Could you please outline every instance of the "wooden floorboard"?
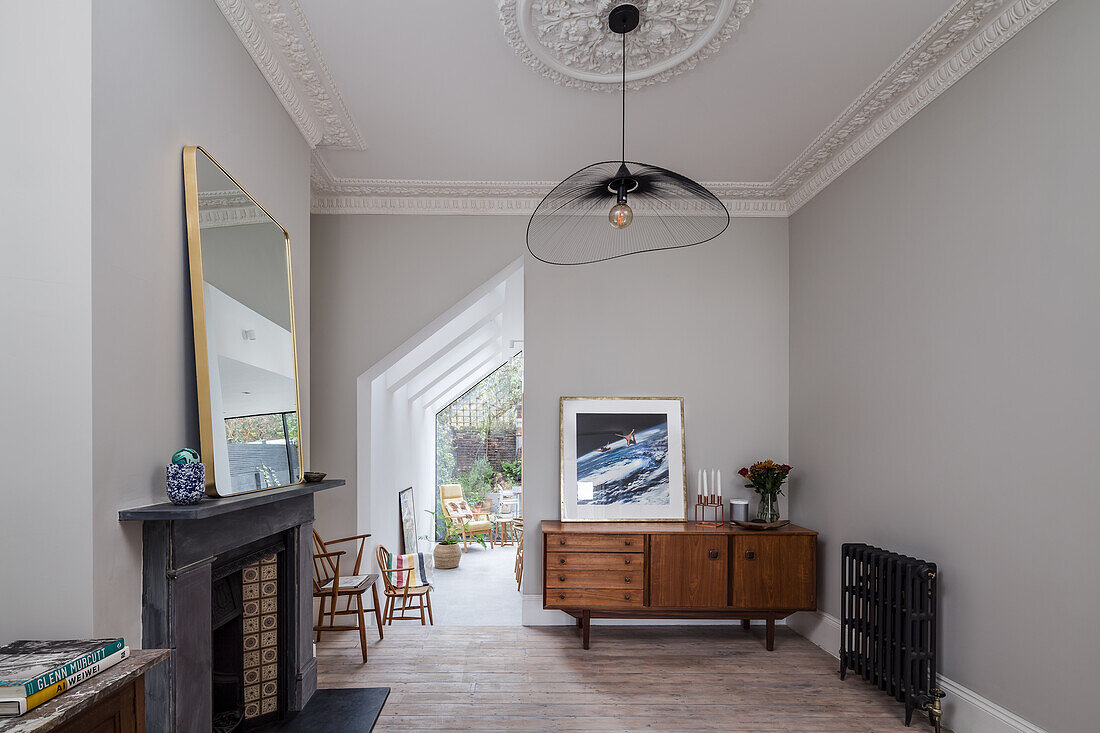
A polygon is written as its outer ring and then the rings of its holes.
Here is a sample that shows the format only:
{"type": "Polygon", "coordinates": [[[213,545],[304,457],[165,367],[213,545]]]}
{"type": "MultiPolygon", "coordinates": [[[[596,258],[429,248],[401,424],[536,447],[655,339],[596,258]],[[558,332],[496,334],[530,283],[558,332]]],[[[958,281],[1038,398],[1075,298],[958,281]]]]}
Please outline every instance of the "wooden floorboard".
{"type": "Polygon", "coordinates": [[[746,632],[735,626],[593,626],[591,650],[581,650],[577,631],[571,627],[426,627],[411,626],[387,627],[383,642],[372,635],[368,663],[361,662],[357,633],[332,633],[318,644],[320,688],[390,686],[391,690],[375,731],[691,731],[843,733],[881,733],[929,730],[924,718],[915,715],[913,728],[903,726],[903,706],[860,679],[839,680],[836,660],[800,636],[781,627],[776,630],[776,651],[764,650],[762,628],[746,632]]]}

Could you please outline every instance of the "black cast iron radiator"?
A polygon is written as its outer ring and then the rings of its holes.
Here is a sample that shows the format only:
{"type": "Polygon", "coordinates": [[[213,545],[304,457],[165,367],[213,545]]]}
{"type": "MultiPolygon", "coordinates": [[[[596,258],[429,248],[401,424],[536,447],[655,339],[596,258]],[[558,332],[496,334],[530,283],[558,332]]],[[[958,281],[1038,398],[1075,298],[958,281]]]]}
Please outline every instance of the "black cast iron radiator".
{"type": "Polygon", "coordinates": [[[842,680],[849,670],[905,703],[905,725],[910,725],[914,710],[929,710],[931,723],[939,730],[940,716],[939,700],[944,695],[936,686],[937,667],[936,648],[937,565],[861,543],[844,543],[842,547],[842,589],[840,673],[842,680]]]}

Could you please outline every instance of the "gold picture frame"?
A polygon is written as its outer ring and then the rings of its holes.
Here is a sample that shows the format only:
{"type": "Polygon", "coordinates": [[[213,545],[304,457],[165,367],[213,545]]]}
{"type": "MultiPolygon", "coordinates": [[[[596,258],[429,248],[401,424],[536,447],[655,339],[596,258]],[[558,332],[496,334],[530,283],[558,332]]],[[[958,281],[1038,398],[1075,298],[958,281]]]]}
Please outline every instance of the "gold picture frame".
{"type": "MultiPolygon", "coordinates": [[[[561,397],[559,401],[560,459],[560,517],[562,522],[666,522],[685,521],[687,514],[686,440],[684,402],[683,397],[561,397]],[[659,507],[651,511],[608,510],[609,504],[585,504],[591,510],[581,510],[580,499],[573,498],[580,485],[576,478],[579,448],[576,419],[581,414],[620,416],[635,414],[651,416],[663,413],[666,418],[664,435],[668,465],[668,502],[666,511],[660,511],[661,505],[625,504],[612,506],[659,507]],[[597,409],[605,403],[621,406],[630,403],[630,409],[601,411],[597,409]],[[576,410],[589,407],[597,408],[594,413],[581,413],[576,410]],[[567,443],[567,432],[572,433],[567,443]],[[675,450],[675,442],[680,450],[675,450]],[[606,507],[598,510],[594,507],[606,507]]],[[[615,434],[623,445],[616,448],[606,445],[596,452],[608,451],[637,446],[623,435],[615,434]]],[[[658,430],[656,425],[646,430],[658,430]]]]}
{"type": "Polygon", "coordinates": [[[294,302],[290,236],[286,229],[202,146],[192,145],[183,148],[184,190],[190,284],[191,292],[201,459],[206,466],[206,493],[211,496],[236,496],[295,485],[304,481],[305,460],[304,445],[304,428],[302,424],[297,345],[297,336],[294,318],[294,302]],[[289,317],[295,413],[297,423],[298,439],[296,444],[298,461],[296,482],[238,491],[219,491],[217,479],[208,343],[201,228],[201,217],[198,172],[198,157],[200,153],[222,173],[282,232],[286,261],[285,275],[289,305],[289,317]]]}

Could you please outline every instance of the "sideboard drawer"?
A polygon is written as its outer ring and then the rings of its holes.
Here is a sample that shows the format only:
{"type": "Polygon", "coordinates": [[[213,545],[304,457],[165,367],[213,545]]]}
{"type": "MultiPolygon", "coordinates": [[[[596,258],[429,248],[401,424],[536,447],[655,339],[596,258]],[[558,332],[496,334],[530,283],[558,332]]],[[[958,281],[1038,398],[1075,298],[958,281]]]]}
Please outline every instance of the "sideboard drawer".
{"type": "Polygon", "coordinates": [[[612,570],[566,570],[556,571],[551,567],[546,574],[546,585],[549,593],[558,588],[602,588],[625,589],[641,587],[644,582],[644,571],[625,570],[621,572],[612,570]]]}
{"type": "Polygon", "coordinates": [[[633,589],[567,589],[549,588],[546,592],[546,608],[631,608],[643,606],[643,593],[641,588],[633,589]]]}
{"type": "Polygon", "coordinates": [[[644,571],[644,555],[628,553],[597,553],[587,554],[581,553],[559,552],[547,552],[546,568],[547,578],[552,573],[565,569],[580,570],[603,570],[616,571],[629,570],[639,572],[644,571]]]}
{"type": "Polygon", "coordinates": [[[638,534],[591,534],[572,533],[568,534],[546,534],[546,546],[548,551],[567,552],[621,552],[640,553],[644,552],[644,535],[638,534]]]}

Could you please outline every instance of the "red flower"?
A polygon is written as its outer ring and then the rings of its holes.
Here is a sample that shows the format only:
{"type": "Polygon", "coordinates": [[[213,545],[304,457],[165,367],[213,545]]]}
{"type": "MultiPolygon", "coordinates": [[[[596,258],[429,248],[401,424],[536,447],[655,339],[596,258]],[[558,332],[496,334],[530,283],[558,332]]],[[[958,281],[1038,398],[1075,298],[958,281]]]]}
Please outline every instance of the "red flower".
{"type": "Polygon", "coordinates": [[[749,472],[747,468],[743,467],[738,471],[738,472],[740,476],[747,477],[749,472]]]}

